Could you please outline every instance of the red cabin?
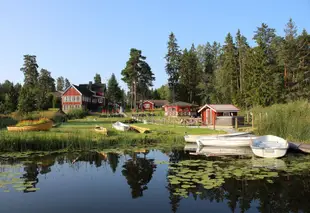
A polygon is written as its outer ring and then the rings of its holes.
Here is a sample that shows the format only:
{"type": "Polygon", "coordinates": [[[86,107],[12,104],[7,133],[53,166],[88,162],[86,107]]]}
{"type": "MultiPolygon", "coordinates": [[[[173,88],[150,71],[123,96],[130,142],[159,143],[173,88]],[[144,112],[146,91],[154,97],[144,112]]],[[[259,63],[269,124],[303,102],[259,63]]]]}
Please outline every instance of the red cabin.
{"type": "Polygon", "coordinates": [[[168,116],[190,116],[196,114],[195,108],[196,110],[197,105],[192,104],[184,102],[179,101],[179,102],[172,103],[170,104],[164,105],[165,111],[165,115],[168,116]]]}
{"type": "Polygon", "coordinates": [[[231,104],[206,104],[198,110],[198,113],[201,113],[202,121],[203,124],[211,125],[215,124],[213,123],[219,124],[219,122],[217,120],[222,117],[223,118],[225,117],[226,119],[220,119],[222,125],[232,125],[233,120],[231,118],[236,117],[239,110],[238,108],[231,104]]]}
{"type": "Polygon", "coordinates": [[[161,108],[166,104],[168,104],[168,101],[166,100],[147,100],[143,102],[142,105],[144,110],[154,110],[156,108],[161,108]]]}

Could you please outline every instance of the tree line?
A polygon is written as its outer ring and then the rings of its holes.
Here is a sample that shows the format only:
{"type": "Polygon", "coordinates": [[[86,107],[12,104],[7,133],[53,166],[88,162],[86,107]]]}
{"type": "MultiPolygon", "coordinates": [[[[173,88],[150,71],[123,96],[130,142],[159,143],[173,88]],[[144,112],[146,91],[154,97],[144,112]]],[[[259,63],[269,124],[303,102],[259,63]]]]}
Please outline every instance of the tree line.
{"type": "Polygon", "coordinates": [[[212,103],[233,103],[240,107],[245,108],[259,105],[262,106],[268,106],[277,103],[284,103],[300,99],[309,99],[310,83],[309,85],[310,69],[310,36],[304,28],[301,34],[297,34],[297,27],[291,18],[284,28],[285,36],[283,37],[277,35],[275,29],[271,28],[266,23],[261,24],[254,33],[253,39],[256,44],[253,48],[250,46],[245,36],[238,30],[234,38],[231,32],[227,34],[223,45],[217,42],[201,44],[196,47],[193,44],[190,49],[181,50],[177,43],[177,39],[173,33],[169,34],[168,48],[168,52],[165,57],[166,61],[166,71],[168,75],[168,85],[165,85],[157,90],[157,94],[168,86],[168,94],[164,93],[160,98],[168,98],[171,102],[176,100],[199,104],[212,103]]]}
{"type": "MultiPolygon", "coordinates": [[[[42,68],[38,71],[39,67],[35,55],[24,55],[24,63],[20,70],[24,75],[24,81],[23,85],[17,83],[15,84],[7,79],[4,83],[0,84],[0,113],[10,113],[16,111],[23,113],[26,113],[38,110],[44,110],[57,107],[60,108],[62,100],[53,93],[57,91],[62,92],[71,85],[70,81],[68,79],[61,76],[55,80],[47,69],[42,68]]],[[[108,88],[105,95],[113,102],[122,102],[124,98],[124,91],[119,86],[114,74],[113,73],[108,82],[108,88]]],[[[97,72],[94,78],[94,83],[101,84],[101,76],[97,72]]]]}

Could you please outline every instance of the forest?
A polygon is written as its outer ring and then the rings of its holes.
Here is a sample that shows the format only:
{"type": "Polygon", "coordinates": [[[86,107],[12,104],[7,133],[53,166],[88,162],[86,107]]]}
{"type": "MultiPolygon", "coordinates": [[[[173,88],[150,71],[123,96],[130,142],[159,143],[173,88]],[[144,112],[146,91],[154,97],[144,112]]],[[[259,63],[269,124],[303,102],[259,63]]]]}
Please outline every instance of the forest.
{"type": "MultiPolygon", "coordinates": [[[[196,45],[192,44],[190,48],[183,49],[179,47],[176,36],[172,31],[169,35],[167,45],[167,53],[164,57],[166,61],[165,70],[168,76],[167,83],[159,88],[153,88],[155,76],[142,51],[134,48],[131,49],[128,61],[124,64],[124,68],[121,72],[122,80],[128,85],[128,93],[120,87],[114,74],[107,83],[106,97],[111,101],[125,103],[133,108],[138,100],[153,99],[166,99],[171,102],[180,101],[199,104],[212,103],[232,103],[243,109],[247,109],[256,106],[269,106],[274,104],[285,103],[302,99],[309,100],[310,82],[310,36],[304,28],[299,34],[296,24],[290,18],[284,29],[284,36],[278,35],[275,29],[263,23],[255,30],[252,39],[255,43],[252,47],[239,29],[235,35],[228,33],[223,44],[214,41],[196,45]]],[[[70,85],[70,81],[60,76],[56,80],[52,78],[51,73],[47,70],[42,68],[39,73],[35,55],[24,55],[24,66],[20,69],[24,75],[24,85],[14,83],[7,80],[0,85],[0,113],[7,113],[15,111],[28,112],[55,107],[56,101],[52,93],[56,91],[62,91],[70,85]]],[[[94,78],[95,83],[101,83],[101,76],[97,73],[94,78]]]]}

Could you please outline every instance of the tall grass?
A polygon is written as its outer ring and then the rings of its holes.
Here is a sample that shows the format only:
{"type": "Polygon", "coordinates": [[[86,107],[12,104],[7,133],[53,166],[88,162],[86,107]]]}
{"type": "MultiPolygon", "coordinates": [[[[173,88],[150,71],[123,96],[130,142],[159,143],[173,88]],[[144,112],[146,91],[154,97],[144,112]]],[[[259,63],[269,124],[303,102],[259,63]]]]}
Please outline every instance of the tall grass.
{"type": "Polygon", "coordinates": [[[298,101],[285,104],[278,104],[265,108],[257,107],[252,110],[254,117],[254,126],[256,130],[259,135],[271,134],[279,136],[293,141],[300,142],[310,142],[310,106],[309,102],[305,101],[298,101]]]}

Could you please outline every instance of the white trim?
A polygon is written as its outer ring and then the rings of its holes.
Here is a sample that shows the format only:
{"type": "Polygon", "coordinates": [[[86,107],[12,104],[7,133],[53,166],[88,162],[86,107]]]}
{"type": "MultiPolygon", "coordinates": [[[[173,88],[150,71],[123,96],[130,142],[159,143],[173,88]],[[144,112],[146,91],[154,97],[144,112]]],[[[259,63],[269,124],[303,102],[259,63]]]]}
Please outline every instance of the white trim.
{"type": "Polygon", "coordinates": [[[79,92],[80,96],[81,95],[83,94],[72,84],[62,93],[62,97],[71,87],[75,88],[75,90],[79,92]]]}

